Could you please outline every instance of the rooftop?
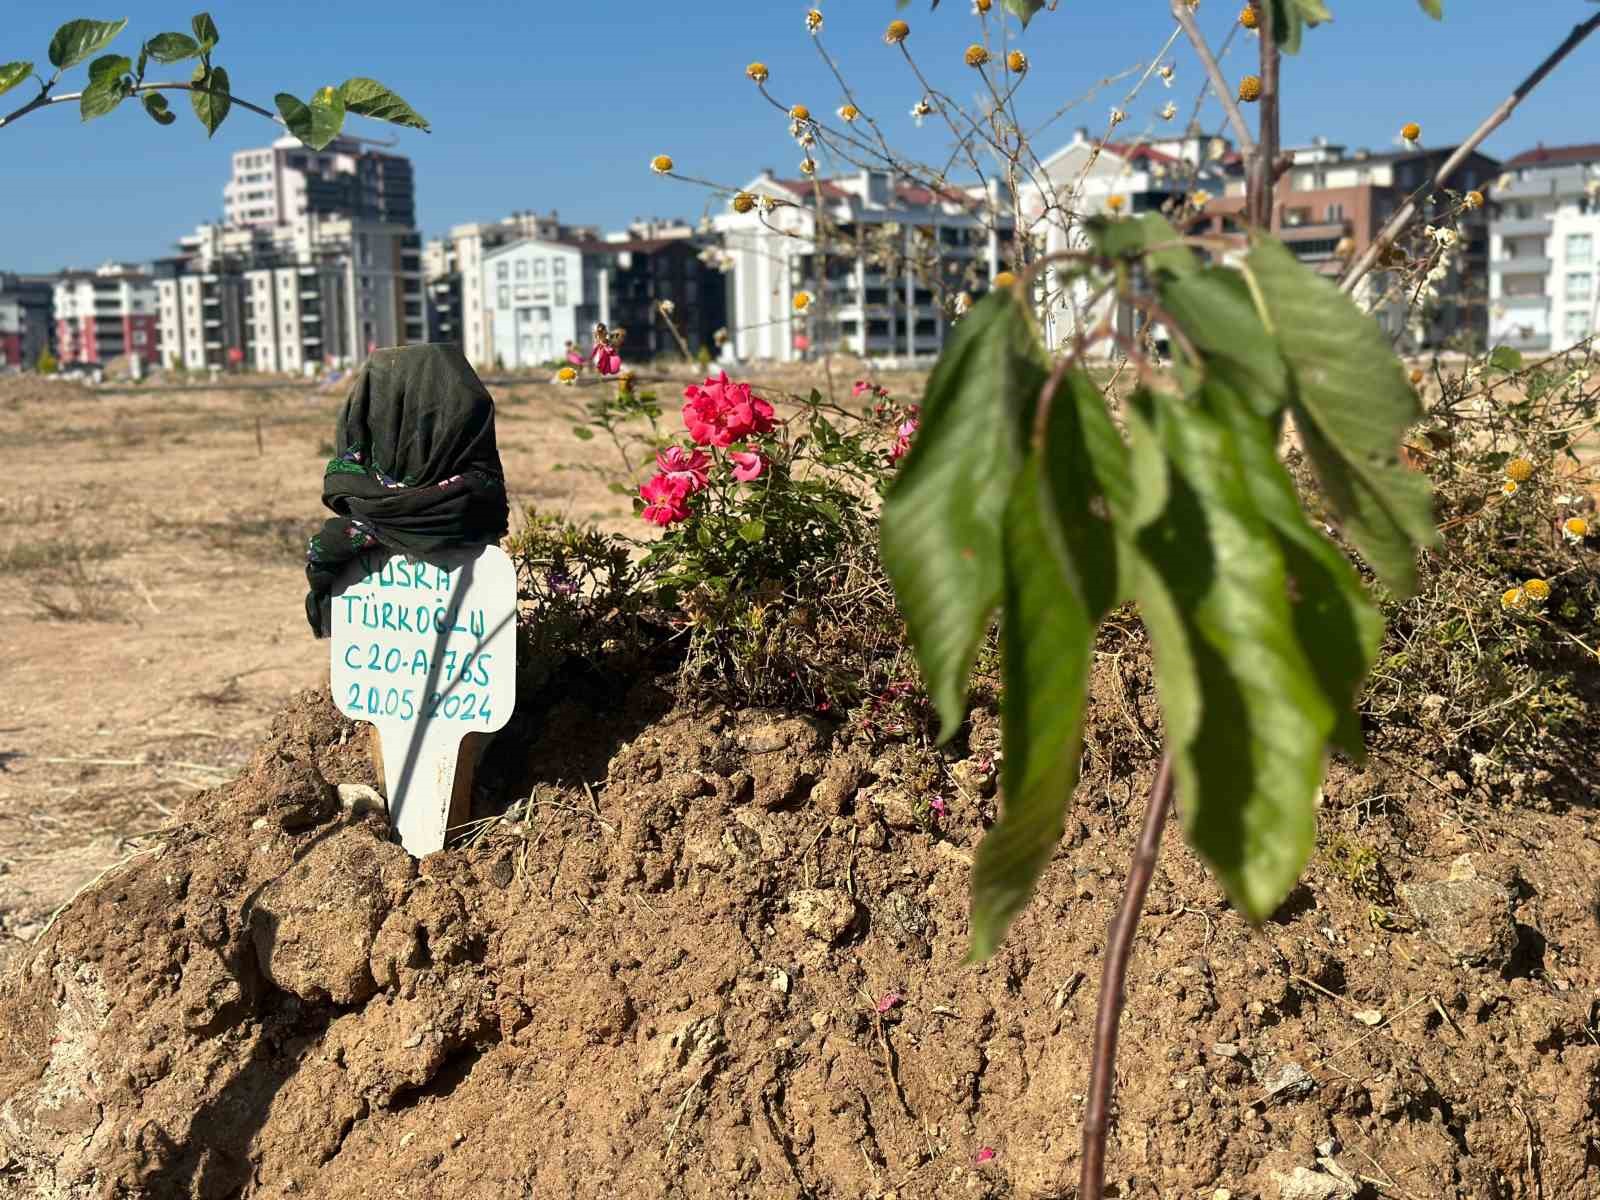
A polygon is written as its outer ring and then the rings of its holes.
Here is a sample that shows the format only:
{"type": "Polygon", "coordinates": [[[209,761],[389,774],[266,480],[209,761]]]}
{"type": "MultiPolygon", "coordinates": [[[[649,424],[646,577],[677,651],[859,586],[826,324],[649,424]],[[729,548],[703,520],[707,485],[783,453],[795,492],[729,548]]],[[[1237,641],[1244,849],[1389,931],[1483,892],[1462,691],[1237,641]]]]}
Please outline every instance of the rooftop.
{"type": "Polygon", "coordinates": [[[1600,161],[1600,143],[1593,143],[1554,147],[1546,147],[1541,143],[1531,150],[1526,151],[1507,161],[1504,165],[1507,169],[1544,166],[1577,165],[1600,161]]]}

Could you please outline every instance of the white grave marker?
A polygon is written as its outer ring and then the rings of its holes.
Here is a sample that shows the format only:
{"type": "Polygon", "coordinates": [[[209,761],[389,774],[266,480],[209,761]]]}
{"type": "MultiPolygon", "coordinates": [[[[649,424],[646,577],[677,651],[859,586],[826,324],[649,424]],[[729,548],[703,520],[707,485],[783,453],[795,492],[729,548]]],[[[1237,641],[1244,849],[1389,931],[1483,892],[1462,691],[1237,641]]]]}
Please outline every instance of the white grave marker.
{"type": "Polygon", "coordinates": [[[359,558],[332,596],[331,684],[336,705],[345,715],[376,725],[380,739],[391,822],[407,852],[418,858],[444,847],[461,740],[470,733],[487,734],[505,727],[514,707],[516,662],[516,584],[513,563],[497,545],[440,551],[421,561],[379,551],[359,558]]]}

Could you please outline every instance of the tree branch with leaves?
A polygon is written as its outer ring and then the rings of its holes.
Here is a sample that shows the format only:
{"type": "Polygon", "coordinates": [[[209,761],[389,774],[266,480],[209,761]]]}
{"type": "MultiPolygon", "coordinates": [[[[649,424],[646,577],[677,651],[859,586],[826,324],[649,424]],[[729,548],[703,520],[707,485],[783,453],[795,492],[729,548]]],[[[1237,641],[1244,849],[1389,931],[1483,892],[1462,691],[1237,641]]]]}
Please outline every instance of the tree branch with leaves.
{"type": "Polygon", "coordinates": [[[347,115],[354,114],[428,132],[429,123],[389,88],[375,80],[358,76],[317,90],[307,102],[286,91],[275,95],[275,111],[233,95],[228,71],[213,62],[213,52],[221,37],[208,11],[193,16],[190,33],[162,32],[141,43],[136,61],[122,54],[102,54],[126,28],[127,18],[111,21],[76,19],[59,26],[48,47],[48,60],[54,71],[46,78],[37,73],[33,60],[19,60],[0,65],[0,96],[34,78],[40,89],[30,100],[0,119],[0,128],[50,106],[76,102],[84,122],[110,114],[126,100],[138,98],[147,114],[160,125],[170,125],[177,119],[164,92],[188,92],[195,116],[212,136],[235,106],[275,121],[311,148],[321,150],[341,134],[347,115]],[[149,81],[145,76],[151,62],[169,65],[197,61],[189,81],[149,81]],[[57,91],[65,72],[88,62],[86,85],[80,91],[57,91]]]}

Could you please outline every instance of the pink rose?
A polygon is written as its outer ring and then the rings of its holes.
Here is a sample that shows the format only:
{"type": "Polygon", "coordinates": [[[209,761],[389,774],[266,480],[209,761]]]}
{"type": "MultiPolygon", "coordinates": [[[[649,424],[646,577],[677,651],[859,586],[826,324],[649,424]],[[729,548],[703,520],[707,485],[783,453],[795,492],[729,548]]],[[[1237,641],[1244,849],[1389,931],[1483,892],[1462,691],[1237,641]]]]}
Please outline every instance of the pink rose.
{"type": "Polygon", "coordinates": [[[876,1003],[875,1010],[880,1015],[886,1014],[902,1003],[902,996],[897,993],[892,992],[884,994],[876,1003]]]}
{"type": "Polygon", "coordinates": [[[567,350],[567,360],[571,365],[578,366],[583,365],[584,359],[574,347],[567,350]]]}
{"type": "Polygon", "coordinates": [[[910,440],[918,428],[918,421],[913,418],[905,421],[898,427],[896,441],[890,452],[890,462],[897,462],[908,453],[910,446],[910,440]]]}
{"type": "Polygon", "coordinates": [[[985,1146],[979,1149],[975,1157],[976,1164],[981,1165],[985,1164],[993,1160],[996,1156],[996,1152],[993,1148],[985,1146]]]}
{"type": "Polygon", "coordinates": [[[591,356],[596,367],[603,376],[613,376],[619,374],[622,368],[622,361],[619,353],[612,347],[604,343],[597,343],[593,349],[591,356]]]}
{"type": "Polygon", "coordinates": [[[756,452],[731,452],[728,457],[733,462],[732,476],[739,482],[746,483],[754,481],[762,474],[765,466],[765,460],[762,455],[756,452]]]}
{"type": "Polygon", "coordinates": [[[665,527],[687,518],[689,514],[687,505],[688,489],[687,485],[664,474],[658,474],[641,486],[640,495],[647,503],[640,516],[647,521],[665,527]]]}
{"type": "Polygon", "coordinates": [[[697,444],[724,447],[747,437],[771,432],[774,422],[774,410],[768,402],[752,395],[749,383],[733,383],[724,371],[717,379],[707,378],[703,385],[691,385],[685,388],[684,423],[697,444]]]}
{"type": "Polygon", "coordinates": [[[658,454],[656,460],[660,473],[672,481],[682,483],[686,486],[686,494],[693,494],[706,486],[710,459],[703,451],[696,449],[691,451],[678,446],[674,446],[658,454]]]}

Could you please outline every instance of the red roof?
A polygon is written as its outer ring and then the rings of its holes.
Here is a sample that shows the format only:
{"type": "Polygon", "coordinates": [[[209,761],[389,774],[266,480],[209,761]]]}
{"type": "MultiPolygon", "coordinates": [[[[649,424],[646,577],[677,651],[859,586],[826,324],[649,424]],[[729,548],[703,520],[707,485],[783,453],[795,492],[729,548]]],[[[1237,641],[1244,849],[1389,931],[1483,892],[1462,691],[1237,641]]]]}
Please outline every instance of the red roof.
{"type": "MultiPolygon", "coordinates": [[[[809,196],[813,195],[813,180],[774,179],[772,182],[794,193],[809,196]]],[[[851,194],[830,180],[816,180],[816,185],[820,187],[822,196],[831,199],[843,199],[851,194]]]]}
{"type": "Polygon", "coordinates": [[[1586,163],[1600,160],[1600,143],[1592,143],[1558,147],[1546,147],[1541,144],[1532,150],[1526,151],[1503,164],[1508,169],[1531,166],[1551,166],[1586,163]]]}
{"type": "Polygon", "coordinates": [[[1180,160],[1173,156],[1144,145],[1133,145],[1110,143],[1105,143],[1103,149],[1127,160],[1136,161],[1143,158],[1170,164],[1179,164],[1180,160]]]}

